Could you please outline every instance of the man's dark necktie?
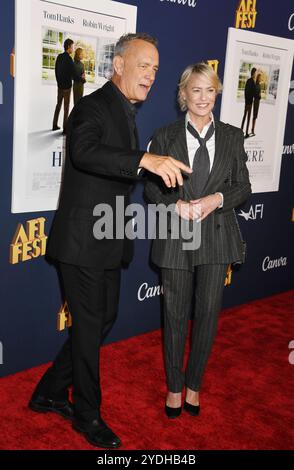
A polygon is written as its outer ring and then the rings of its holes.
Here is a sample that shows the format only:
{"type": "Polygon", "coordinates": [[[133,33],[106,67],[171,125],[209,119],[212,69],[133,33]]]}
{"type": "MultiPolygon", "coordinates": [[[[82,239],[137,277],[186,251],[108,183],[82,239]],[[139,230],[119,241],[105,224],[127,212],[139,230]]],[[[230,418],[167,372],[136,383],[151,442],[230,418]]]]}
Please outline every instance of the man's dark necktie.
{"type": "Polygon", "coordinates": [[[214,126],[212,122],[204,138],[201,138],[195,128],[188,122],[187,128],[190,133],[198,140],[200,146],[196,151],[194,158],[192,167],[193,171],[191,178],[193,188],[196,198],[200,197],[208,179],[210,171],[210,164],[209,153],[206,146],[207,141],[211,138],[214,133],[214,126]]]}

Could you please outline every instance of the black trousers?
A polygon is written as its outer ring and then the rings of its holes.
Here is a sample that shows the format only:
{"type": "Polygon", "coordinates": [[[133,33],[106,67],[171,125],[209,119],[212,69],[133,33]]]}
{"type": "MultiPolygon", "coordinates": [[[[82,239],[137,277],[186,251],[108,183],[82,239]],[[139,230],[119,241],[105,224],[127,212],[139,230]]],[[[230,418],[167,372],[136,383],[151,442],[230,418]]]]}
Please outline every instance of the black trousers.
{"type": "Polygon", "coordinates": [[[201,383],[216,332],[218,315],[221,308],[222,298],[227,269],[227,265],[221,264],[219,265],[200,265],[196,267],[194,272],[185,270],[169,269],[162,269],[162,279],[164,295],[164,355],[168,390],[174,393],[181,392],[185,385],[195,391],[199,391],[201,383]],[[195,301],[194,309],[194,322],[192,331],[191,346],[185,371],[183,368],[184,354],[193,297],[195,301]]]}
{"type": "Polygon", "coordinates": [[[78,420],[91,421],[100,417],[101,392],[100,383],[99,365],[100,347],[101,343],[110,330],[117,316],[120,284],[120,269],[108,270],[101,270],[93,268],[87,268],[60,263],[60,270],[64,287],[65,295],[72,318],[72,326],[69,330],[69,337],[63,346],[52,365],[41,379],[34,393],[56,400],[68,399],[68,387],[73,385],[73,396],[75,407],[75,413],[78,420]]]}
{"type": "Polygon", "coordinates": [[[252,108],[252,103],[250,104],[245,104],[243,117],[241,127],[242,131],[245,123],[246,117],[247,116],[246,134],[250,133],[249,132],[249,127],[251,114],[252,108]]]}

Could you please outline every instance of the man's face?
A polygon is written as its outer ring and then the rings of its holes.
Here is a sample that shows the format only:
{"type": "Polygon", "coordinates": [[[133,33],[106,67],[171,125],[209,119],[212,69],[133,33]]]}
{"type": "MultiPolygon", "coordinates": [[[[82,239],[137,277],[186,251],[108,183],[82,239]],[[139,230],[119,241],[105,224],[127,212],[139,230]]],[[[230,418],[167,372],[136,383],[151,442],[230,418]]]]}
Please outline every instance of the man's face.
{"type": "Polygon", "coordinates": [[[140,39],[135,39],[129,43],[122,57],[118,56],[114,57],[114,66],[117,78],[116,82],[123,94],[133,103],[146,100],[148,94],[155,79],[159,64],[159,56],[156,47],[150,43],[140,39]]]}
{"type": "Polygon", "coordinates": [[[71,54],[69,55],[73,54],[74,50],[74,44],[72,44],[67,50],[68,54],[71,54]]]}

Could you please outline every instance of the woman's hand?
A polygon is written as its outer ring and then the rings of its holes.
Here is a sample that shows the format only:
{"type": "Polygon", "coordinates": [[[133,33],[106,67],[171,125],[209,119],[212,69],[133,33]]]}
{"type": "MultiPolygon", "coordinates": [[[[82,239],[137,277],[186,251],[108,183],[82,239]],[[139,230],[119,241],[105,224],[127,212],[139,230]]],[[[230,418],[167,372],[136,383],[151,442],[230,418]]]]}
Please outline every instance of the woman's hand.
{"type": "Polygon", "coordinates": [[[198,219],[197,218],[197,222],[199,222],[203,220],[212,212],[220,206],[222,202],[222,197],[220,193],[215,193],[199,199],[195,200],[191,200],[190,203],[196,210],[197,207],[197,210],[200,215],[198,219]]]}
{"type": "Polygon", "coordinates": [[[177,214],[182,218],[186,220],[198,220],[198,219],[201,215],[200,209],[199,205],[193,204],[191,202],[187,202],[180,199],[179,199],[176,204],[176,205],[175,209],[177,214]]]}

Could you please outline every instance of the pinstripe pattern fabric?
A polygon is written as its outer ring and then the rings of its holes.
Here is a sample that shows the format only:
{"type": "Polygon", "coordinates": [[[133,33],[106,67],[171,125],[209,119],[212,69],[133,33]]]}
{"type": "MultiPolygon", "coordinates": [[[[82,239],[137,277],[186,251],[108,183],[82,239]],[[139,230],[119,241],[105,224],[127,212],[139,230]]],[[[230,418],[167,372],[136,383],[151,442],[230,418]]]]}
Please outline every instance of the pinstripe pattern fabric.
{"type": "MultiPolygon", "coordinates": [[[[152,261],[161,268],[164,293],[164,347],[168,389],[172,392],[181,392],[185,384],[193,390],[198,392],[216,331],[218,314],[220,310],[225,277],[228,263],[243,262],[245,257],[245,245],[242,238],[234,209],[248,198],[251,192],[251,187],[246,163],[247,157],[244,148],[244,139],[242,131],[238,128],[215,120],[215,152],[213,165],[201,197],[221,191],[224,197],[223,207],[212,212],[201,224],[201,244],[198,250],[190,251],[183,250],[183,240],[168,236],[166,240],[157,238],[153,241],[152,252],[152,261]],[[185,373],[183,369],[184,351],[191,305],[193,298],[195,314],[190,353],[185,373]]],[[[152,153],[172,156],[188,165],[189,161],[186,139],[185,118],[157,131],[154,135],[150,149],[152,153]]],[[[192,178],[186,177],[183,188],[168,189],[159,177],[150,175],[145,188],[145,195],[152,203],[169,205],[183,199],[188,201],[196,198],[192,184],[192,178]]]]}
{"type": "MultiPolygon", "coordinates": [[[[248,172],[246,165],[247,156],[244,149],[244,140],[242,131],[235,127],[215,120],[215,153],[214,162],[206,185],[203,191],[202,196],[222,191],[224,198],[224,207],[211,213],[201,224],[201,245],[199,249],[189,254],[182,249],[182,240],[169,238],[166,240],[154,239],[152,249],[152,261],[160,267],[192,270],[194,265],[211,264],[227,264],[235,262],[244,262],[245,256],[245,244],[242,238],[234,210],[239,205],[247,199],[251,192],[251,187],[248,172]]],[[[153,138],[150,151],[160,155],[170,155],[189,165],[187,146],[186,142],[185,119],[181,119],[170,125],[157,131],[153,138]]],[[[174,203],[179,199],[191,200],[195,198],[190,178],[186,176],[182,192],[178,187],[173,189],[166,188],[159,177],[150,175],[145,188],[145,194],[148,200],[154,203],[163,203],[167,205],[174,203]]]]}
{"type": "Polygon", "coordinates": [[[218,315],[221,308],[222,296],[227,269],[227,265],[207,265],[197,266],[195,273],[185,270],[162,269],[162,280],[164,292],[164,348],[165,364],[168,390],[175,393],[182,391],[184,385],[195,391],[199,391],[206,364],[210,353],[216,332],[218,315]],[[193,301],[194,318],[190,351],[185,372],[183,369],[183,361],[188,328],[188,323],[190,316],[193,301]]]}

